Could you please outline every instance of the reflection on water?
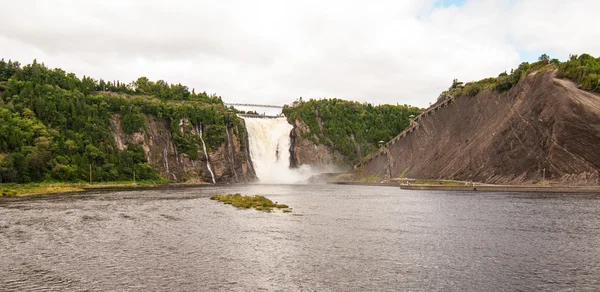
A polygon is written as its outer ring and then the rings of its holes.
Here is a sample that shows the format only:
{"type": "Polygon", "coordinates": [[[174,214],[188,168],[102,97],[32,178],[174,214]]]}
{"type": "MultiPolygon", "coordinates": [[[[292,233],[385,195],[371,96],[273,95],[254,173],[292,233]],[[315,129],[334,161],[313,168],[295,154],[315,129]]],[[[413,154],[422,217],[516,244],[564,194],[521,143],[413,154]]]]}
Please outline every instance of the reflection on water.
{"type": "Polygon", "coordinates": [[[563,195],[421,192],[405,191],[390,187],[313,186],[305,185],[240,185],[228,187],[212,187],[111,192],[92,192],[79,194],[0,199],[0,291],[48,290],[53,291],[77,290],[180,291],[216,290],[241,291],[273,290],[288,291],[516,291],[549,290],[600,291],[600,196],[580,194],[563,195]],[[240,192],[246,194],[260,194],[295,208],[292,214],[259,212],[252,210],[239,210],[208,199],[215,192],[240,192]]]}

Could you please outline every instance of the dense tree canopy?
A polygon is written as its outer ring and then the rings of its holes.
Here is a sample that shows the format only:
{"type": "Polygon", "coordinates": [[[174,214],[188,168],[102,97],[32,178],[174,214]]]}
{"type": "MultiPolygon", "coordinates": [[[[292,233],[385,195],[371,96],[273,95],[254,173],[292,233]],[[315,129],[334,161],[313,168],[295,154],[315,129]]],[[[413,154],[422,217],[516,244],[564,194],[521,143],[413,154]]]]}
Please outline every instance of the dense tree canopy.
{"type": "Polygon", "coordinates": [[[387,142],[405,129],[410,124],[409,115],[419,115],[421,109],[405,105],[384,105],[374,106],[368,103],[360,103],[333,98],[317,100],[312,99],[306,102],[301,102],[292,107],[284,107],[283,112],[291,123],[298,118],[307,124],[310,130],[303,138],[312,139],[316,143],[327,145],[345,155],[345,164],[355,164],[363,157],[377,148],[378,142],[382,140],[387,142]]]}
{"type": "Polygon", "coordinates": [[[146,126],[146,117],[150,115],[170,122],[172,137],[180,152],[187,153],[194,159],[197,155],[199,138],[188,131],[180,132],[180,120],[188,120],[191,125],[202,126],[209,149],[215,149],[226,140],[226,127],[240,124],[236,116],[225,107],[220,97],[203,93],[197,94],[181,84],[169,85],[163,81],[152,82],[143,77],[129,84],[97,80],[87,77],[79,78],[60,69],[50,69],[34,60],[32,64],[22,67],[19,62],[0,60],[0,182],[25,182],[47,180],[76,181],[89,179],[89,166],[92,165],[95,181],[130,180],[134,171],[138,179],[158,179],[157,173],[147,164],[142,147],[138,145],[127,145],[126,150],[119,151],[110,130],[110,119],[113,114],[119,114],[123,131],[128,134],[143,130],[146,126]]]}
{"type": "Polygon", "coordinates": [[[583,54],[579,56],[575,55],[571,55],[569,61],[563,63],[559,65],[559,73],[561,77],[569,78],[575,81],[581,85],[583,89],[600,93],[600,57],[596,58],[588,54],[583,54]]]}

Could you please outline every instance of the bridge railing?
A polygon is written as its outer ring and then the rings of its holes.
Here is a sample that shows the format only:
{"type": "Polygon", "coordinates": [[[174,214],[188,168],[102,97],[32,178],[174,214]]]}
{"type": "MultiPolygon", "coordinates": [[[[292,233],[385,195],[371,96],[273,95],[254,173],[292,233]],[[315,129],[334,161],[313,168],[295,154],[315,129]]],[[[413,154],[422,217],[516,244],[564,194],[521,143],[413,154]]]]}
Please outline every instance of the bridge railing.
{"type": "Polygon", "coordinates": [[[272,119],[281,118],[284,116],[272,116],[268,115],[252,114],[236,114],[240,117],[249,118],[255,118],[272,119]]]}
{"type": "Polygon", "coordinates": [[[241,106],[256,107],[273,108],[283,108],[283,106],[273,105],[255,104],[234,103],[233,103],[225,103],[225,105],[230,106],[241,106]]]}

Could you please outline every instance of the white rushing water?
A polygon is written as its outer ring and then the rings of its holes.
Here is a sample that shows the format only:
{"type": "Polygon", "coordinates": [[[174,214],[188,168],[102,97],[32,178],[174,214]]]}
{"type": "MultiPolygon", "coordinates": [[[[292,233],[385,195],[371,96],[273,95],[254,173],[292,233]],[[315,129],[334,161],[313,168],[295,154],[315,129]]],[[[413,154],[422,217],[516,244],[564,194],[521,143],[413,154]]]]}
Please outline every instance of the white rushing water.
{"type": "Polygon", "coordinates": [[[306,181],[314,172],[308,167],[304,167],[296,169],[290,169],[290,133],[293,128],[287,121],[286,118],[266,119],[256,118],[244,118],[248,135],[250,155],[257,176],[261,183],[281,184],[290,183],[301,183],[306,181]]]}
{"type": "Polygon", "coordinates": [[[210,162],[209,159],[208,154],[205,143],[202,136],[203,136],[202,128],[201,125],[197,125],[196,128],[196,130],[198,133],[202,143],[204,154],[205,152],[207,167],[211,175],[212,181],[214,185],[216,183],[214,174],[211,168],[210,162]]]}

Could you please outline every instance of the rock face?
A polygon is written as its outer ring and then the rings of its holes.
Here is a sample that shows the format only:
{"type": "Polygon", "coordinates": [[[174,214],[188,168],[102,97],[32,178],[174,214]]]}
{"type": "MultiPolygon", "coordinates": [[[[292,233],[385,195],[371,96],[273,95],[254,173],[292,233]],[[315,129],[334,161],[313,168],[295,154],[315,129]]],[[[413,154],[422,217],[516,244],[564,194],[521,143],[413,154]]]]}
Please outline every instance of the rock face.
{"type": "Polygon", "coordinates": [[[413,125],[377,152],[370,155],[355,167],[355,174],[365,176],[377,175],[381,178],[392,178],[403,177],[429,179],[450,179],[469,180],[491,183],[518,184],[540,182],[544,177],[551,182],[584,185],[600,185],[600,95],[580,90],[574,82],[556,78],[556,71],[532,72],[506,93],[483,91],[474,96],[460,96],[437,104],[415,119],[413,125]]]}
{"type": "MultiPolygon", "coordinates": [[[[189,181],[196,182],[212,182],[212,178],[206,162],[206,155],[200,152],[197,159],[190,159],[187,154],[180,153],[174,144],[168,122],[164,120],[157,120],[154,116],[146,115],[146,129],[142,132],[134,133],[130,135],[124,134],[120,126],[120,115],[114,114],[111,118],[111,131],[119,150],[125,149],[127,143],[140,144],[144,150],[147,161],[161,176],[175,182],[189,181]]],[[[230,127],[227,131],[227,141],[214,151],[208,153],[208,159],[217,183],[222,182],[247,182],[254,181],[256,177],[247,148],[242,150],[242,143],[236,134],[239,129],[230,127]]],[[[247,145],[247,134],[244,130],[243,136],[247,145]]],[[[202,151],[201,145],[198,151],[202,151]]]]}
{"type": "Polygon", "coordinates": [[[343,160],[343,156],[338,151],[333,151],[327,146],[312,142],[318,138],[311,139],[311,137],[307,137],[309,132],[309,128],[303,121],[296,119],[293,125],[294,127],[291,133],[290,165],[293,167],[299,167],[303,165],[308,165],[319,168],[331,168],[331,166],[339,164],[343,160]]]}

